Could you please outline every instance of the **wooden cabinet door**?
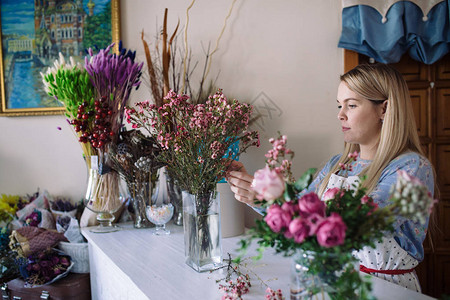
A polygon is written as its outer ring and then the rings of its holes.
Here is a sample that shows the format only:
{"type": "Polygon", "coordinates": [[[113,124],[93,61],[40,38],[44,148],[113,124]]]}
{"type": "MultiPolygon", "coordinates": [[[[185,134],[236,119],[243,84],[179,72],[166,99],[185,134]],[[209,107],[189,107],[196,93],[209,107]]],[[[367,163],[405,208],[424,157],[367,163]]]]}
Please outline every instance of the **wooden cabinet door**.
{"type": "MultiPolygon", "coordinates": [[[[444,295],[450,295],[450,53],[432,65],[426,65],[412,59],[405,54],[400,62],[391,65],[401,72],[408,84],[419,136],[426,154],[436,169],[440,198],[438,204],[435,208],[434,229],[431,240],[429,233],[424,243],[425,253],[424,261],[416,268],[422,288],[422,293],[438,298],[444,295]]],[[[366,56],[344,49],[344,60],[345,72],[361,63],[370,63],[371,59],[366,56]]]]}

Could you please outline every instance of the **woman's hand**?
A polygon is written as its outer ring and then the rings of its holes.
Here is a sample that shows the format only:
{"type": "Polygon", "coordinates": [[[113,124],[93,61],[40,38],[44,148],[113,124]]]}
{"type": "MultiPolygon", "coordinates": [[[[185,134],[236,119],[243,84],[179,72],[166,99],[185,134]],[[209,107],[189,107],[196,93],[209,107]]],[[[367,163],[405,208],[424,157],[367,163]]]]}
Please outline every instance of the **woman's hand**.
{"type": "Polygon", "coordinates": [[[251,186],[253,180],[253,176],[248,173],[242,163],[237,161],[233,161],[230,166],[228,170],[226,178],[231,188],[231,189],[235,196],[235,199],[241,202],[254,206],[255,193],[251,186]]]}

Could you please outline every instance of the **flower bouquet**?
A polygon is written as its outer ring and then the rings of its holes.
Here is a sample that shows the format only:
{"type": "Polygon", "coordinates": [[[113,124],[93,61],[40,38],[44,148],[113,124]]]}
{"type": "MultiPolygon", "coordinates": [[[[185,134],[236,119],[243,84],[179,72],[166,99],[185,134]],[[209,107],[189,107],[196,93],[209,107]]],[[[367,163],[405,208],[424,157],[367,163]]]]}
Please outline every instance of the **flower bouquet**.
{"type": "Polygon", "coordinates": [[[223,158],[232,144],[237,142],[241,145],[237,154],[245,152],[248,147],[259,144],[258,134],[247,130],[252,109],[250,105],[240,103],[236,100],[228,101],[223,93],[219,91],[208,99],[205,104],[192,104],[188,102],[188,95],[178,95],[171,91],[164,99],[165,104],[158,108],[147,101],[137,103],[137,108],[127,108],[126,113],[128,122],[135,128],[142,128],[150,135],[155,136],[162,150],[157,159],[166,164],[168,175],[178,183],[184,192],[183,201],[185,239],[187,263],[198,271],[203,271],[221,263],[219,209],[218,200],[216,196],[216,185],[224,175],[232,160],[223,158]]]}
{"type": "Polygon", "coordinates": [[[93,49],[88,49],[90,58],[86,56],[84,68],[77,64],[71,59],[71,64],[66,64],[62,55],[53,68],[49,68],[46,74],[42,74],[45,87],[49,94],[55,97],[63,103],[66,109],[66,115],[74,129],[82,146],[87,165],[90,170],[87,197],[89,201],[86,206],[96,212],[105,212],[109,214],[120,206],[119,194],[118,175],[111,167],[108,155],[109,148],[118,141],[119,132],[122,126],[124,108],[128,101],[132,88],[139,88],[141,71],[143,64],[135,62],[135,53],[122,48],[119,44],[119,54],[110,53],[114,43],[94,55],[93,49]]]}
{"type": "Polygon", "coordinates": [[[71,262],[70,257],[54,250],[47,250],[18,260],[20,272],[25,281],[25,285],[28,287],[34,287],[46,284],[49,284],[67,275],[73,265],[71,262]]]}
{"type": "MultiPolygon", "coordinates": [[[[380,209],[359,182],[352,190],[338,187],[327,190],[321,200],[316,193],[302,193],[312,180],[314,169],[309,169],[297,182],[292,177],[291,166],[292,151],[286,147],[286,136],[275,139],[271,139],[274,148],[266,154],[266,167],[256,172],[252,185],[257,194],[258,202],[265,209],[263,220],[258,220],[256,227],[251,230],[248,239],[241,241],[241,250],[244,252],[253,240],[257,240],[261,253],[264,248],[271,247],[287,256],[293,256],[294,260],[291,295],[294,299],[326,292],[333,299],[368,299],[371,286],[370,281],[360,277],[355,267],[357,260],[351,253],[366,246],[374,247],[374,243],[379,240],[388,232],[393,230],[393,224],[396,216],[402,216],[412,220],[424,222],[434,202],[424,185],[404,172],[400,172],[398,181],[392,192],[390,205],[380,209]]],[[[342,170],[348,170],[352,161],[357,159],[358,153],[351,153],[348,165],[341,165],[342,170]]]]}
{"type": "Polygon", "coordinates": [[[126,183],[131,197],[134,219],[134,227],[139,228],[154,227],[146,218],[146,207],[154,202],[157,193],[158,171],[164,164],[156,160],[160,152],[160,146],[153,137],[145,137],[139,130],[121,131],[117,144],[111,147],[110,153],[113,169],[114,167],[126,183]]]}
{"type": "Polygon", "coordinates": [[[0,227],[8,227],[8,224],[14,219],[16,211],[18,210],[18,206],[20,199],[20,197],[16,195],[10,195],[2,194],[0,197],[0,227]]]}

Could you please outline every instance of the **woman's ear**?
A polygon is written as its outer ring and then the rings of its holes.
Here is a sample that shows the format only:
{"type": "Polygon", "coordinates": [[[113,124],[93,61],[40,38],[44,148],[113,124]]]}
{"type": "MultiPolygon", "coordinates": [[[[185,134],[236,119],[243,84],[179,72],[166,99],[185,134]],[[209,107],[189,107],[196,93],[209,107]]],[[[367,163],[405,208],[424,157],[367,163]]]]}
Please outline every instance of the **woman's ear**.
{"type": "Polygon", "coordinates": [[[387,109],[388,101],[389,100],[385,100],[381,105],[381,110],[382,108],[381,115],[381,120],[383,120],[387,109]]]}

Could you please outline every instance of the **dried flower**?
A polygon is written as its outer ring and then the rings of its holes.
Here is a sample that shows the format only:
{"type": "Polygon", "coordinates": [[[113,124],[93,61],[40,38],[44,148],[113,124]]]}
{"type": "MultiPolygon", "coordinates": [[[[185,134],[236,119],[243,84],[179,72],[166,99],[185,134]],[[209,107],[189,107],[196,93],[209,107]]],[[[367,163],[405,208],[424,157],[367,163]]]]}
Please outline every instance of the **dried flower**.
{"type": "Polygon", "coordinates": [[[36,210],[34,210],[31,214],[25,217],[25,225],[30,226],[36,227],[41,223],[42,219],[42,215],[40,211],[36,210]]]}
{"type": "Polygon", "coordinates": [[[3,221],[7,223],[11,221],[14,217],[15,213],[18,209],[19,202],[22,201],[20,197],[16,195],[11,195],[1,194],[0,201],[0,222],[3,221]]]}
{"type": "Polygon", "coordinates": [[[25,260],[21,262],[20,267],[20,271],[26,282],[28,284],[32,286],[38,285],[42,285],[49,282],[59,275],[67,271],[71,263],[69,257],[58,252],[53,250],[49,250],[30,256],[25,260]]]}
{"type": "Polygon", "coordinates": [[[56,199],[50,202],[51,209],[55,211],[59,211],[68,212],[77,209],[77,204],[73,204],[71,200],[66,198],[55,197],[56,199]]]}
{"type": "Polygon", "coordinates": [[[252,108],[249,104],[240,104],[237,100],[229,101],[220,90],[215,94],[209,97],[205,104],[199,104],[195,105],[188,102],[189,97],[185,95],[178,95],[171,90],[165,98],[166,103],[158,108],[147,101],[136,103],[137,109],[128,107],[126,111],[127,121],[136,127],[144,129],[150,136],[154,136],[162,150],[158,160],[165,163],[170,177],[175,179],[182,188],[192,194],[205,194],[215,190],[217,182],[221,180],[231,160],[222,159],[231,145],[235,143],[241,143],[237,155],[246,151],[248,147],[258,144],[258,133],[247,131],[252,108]]]}
{"type": "Polygon", "coordinates": [[[283,295],[281,290],[279,289],[275,291],[269,287],[266,290],[266,294],[265,299],[270,300],[283,300],[285,299],[283,295]]]}

